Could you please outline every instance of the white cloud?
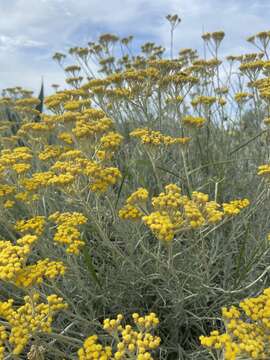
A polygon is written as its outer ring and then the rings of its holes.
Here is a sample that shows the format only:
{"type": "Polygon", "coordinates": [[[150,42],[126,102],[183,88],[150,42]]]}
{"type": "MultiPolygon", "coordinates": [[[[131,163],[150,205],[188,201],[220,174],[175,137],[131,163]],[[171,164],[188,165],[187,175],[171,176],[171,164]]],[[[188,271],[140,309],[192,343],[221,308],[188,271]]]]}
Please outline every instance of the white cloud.
{"type": "Polygon", "coordinates": [[[0,35],[0,50],[3,51],[8,51],[13,49],[22,48],[35,48],[44,47],[46,44],[43,42],[34,40],[23,35],[15,36],[13,37],[4,35],[0,35]]]}

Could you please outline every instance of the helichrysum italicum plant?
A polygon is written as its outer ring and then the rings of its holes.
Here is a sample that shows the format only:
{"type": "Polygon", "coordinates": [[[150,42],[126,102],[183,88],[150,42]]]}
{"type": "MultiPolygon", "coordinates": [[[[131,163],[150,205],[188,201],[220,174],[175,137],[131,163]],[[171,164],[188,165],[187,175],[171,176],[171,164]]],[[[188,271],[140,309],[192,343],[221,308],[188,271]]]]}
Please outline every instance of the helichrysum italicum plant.
{"type": "MultiPolygon", "coordinates": [[[[269,31],[258,33],[248,40],[257,46],[256,52],[221,59],[219,50],[225,35],[223,31],[207,32],[202,35],[207,55],[203,59],[195,49],[181,49],[174,57],[173,31],[181,18],[171,14],[168,18],[171,26],[171,58],[167,60],[165,49],[151,42],[142,45],[141,53],[132,55],[132,37],[121,38],[112,34],[102,34],[98,41],[70,49],[69,56],[57,52],[54,57],[67,74],[67,90],[53,84],[54,93],[45,99],[46,111],[41,115],[38,110],[39,102],[31,92],[19,87],[4,90],[0,103],[0,274],[2,289],[0,307],[0,352],[2,357],[64,359],[209,359],[208,353],[198,341],[199,334],[211,332],[211,323],[219,321],[218,309],[239,301],[244,291],[251,294],[265,288],[269,263],[269,242],[265,235],[269,233],[268,188],[261,180],[269,178],[269,136],[270,64],[268,59],[269,31]],[[133,314],[134,326],[123,322],[133,314]],[[99,73],[91,68],[92,61],[99,65],[99,73]],[[154,332],[160,317],[159,335],[154,332]]],[[[215,330],[210,337],[201,337],[202,344],[212,346],[228,359],[243,354],[255,358],[268,353],[265,344],[267,311],[262,314],[268,293],[267,289],[261,297],[241,303],[242,311],[235,307],[223,311],[226,333],[215,330]]]]}
{"type": "Polygon", "coordinates": [[[209,201],[208,195],[197,191],[192,192],[191,198],[181,194],[181,190],[176,184],[170,184],[165,186],[165,192],[161,192],[158,196],[152,198],[151,202],[153,211],[147,209],[148,191],[142,187],[129,196],[123,208],[119,212],[119,216],[124,219],[131,220],[142,220],[150,229],[160,241],[169,244],[177,234],[191,230],[199,229],[203,227],[217,224],[227,217],[239,214],[240,210],[249,205],[249,199],[238,200],[234,200],[229,203],[224,203],[221,205],[214,201],[209,201]]]}
{"type": "MultiPolygon", "coordinates": [[[[65,265],[60,261],[51,261],[48,259],[40,260],[33,264],[27,264],[33,246],[38,239],[36,235],[25,235],[18,240],[15,246],[10,241],[2,240],[0,246],[0,279],[5,282],[9,282],[29,293],[29,295],[23,297],[24,305],[14,307],[14,299],[10,299],[0,302],[0,312],[1,316],[8,325],[1,325],[1,348],[0,355],[4,360],[6,343],[9,344],[8,349],[12,348],[12,354],[17,355],[21,354],[24,350],[29,340],[39,332],[50,333],[54,314],[62,309],[66,309],[67,305],[62,298],[54,294],[48,295],[46,303],[39,302],[40,298],[40,294],[34,287],[41,285],[45,278],[52,280],[65,274],[65,265]]],[[[33,220],[31,226],[21,222],[16,226],[24,231],[26,227],[33,229],[35,233],[40,233],[40,227],[36,227],[37,223],[33,226],[33,220]]]]}
{"type": "Polygon", "coordinates": [[[98,343],[98,336],[92,335],[85,340],[82,348],[78,350],[79,360],[94,359],[100,359],[105,360],[109,359],[116,360],[127,359],[150,360],[154,359],[152,356],[153,352],[160,346],[160,338],[152,333],[160,322],[155,313],[151,313],[145,316],[141,316],[137,313],[133,313],[132,316],[135,326],[127,324],[124,326],[120,325],[123,319],[123,314],[118,314],[116,319],[110,319],[108,318],[103,321],[103,329],[108,332],[110,336],[114,339],[115,344],[112,346],[104,346],[98,343]]]}
{"type": "Polygon", "coordinates": [[[270,297],[270,289],[266,288],[261,295],[253,298],[248,298],[239,303],[239,307],[233,306],[229,308],[222,308],[222,316],[224,321],[226,332],[222,333],[216,330],[212,331],[208,337],[204,336],[200,336],[201,345],[215,349],[219,352],[224,352],[224,359],[229,360],[239,359],[245,357],[252,359],[268,359],[270,355],[269,350],[269,325],[270,297]]]}

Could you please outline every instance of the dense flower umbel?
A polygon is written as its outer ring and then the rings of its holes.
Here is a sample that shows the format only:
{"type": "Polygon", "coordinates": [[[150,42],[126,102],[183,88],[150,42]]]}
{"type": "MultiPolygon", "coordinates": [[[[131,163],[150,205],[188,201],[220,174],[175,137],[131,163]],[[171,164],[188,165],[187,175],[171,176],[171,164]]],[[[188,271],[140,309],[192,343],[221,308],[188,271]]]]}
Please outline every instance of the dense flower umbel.
{"type": "Polygon", "coordinates": [[[182,120],[183,124],[190,127],[199,128],[203,126],[205,124],[206,120],[204,118],[200,117],[196,117],[189,115],[185,115],[182,120]]]}
{"type": "Polygon", "coordinates": [[[225,214],[230,215],[237,215],[241,210],[242,209],[248,206],[249,206],[250,203],[248,199],[245,199],[241,200],[234,200],[229,203],[223,203],[223,209],[225,214]]]}
{"type": "Polygon", "coordinates": [[[40,104],[40,100],[36,98],[32,97],[32,92],[30,91],[25,90],[21,88],[18,87],[13,89],[9,89],[10,91],[10,96],[12,92],[13,97],[8,99],[10,100],[6,100],[6,102],[10,107],[14,111],[22,118],[27,118],[27,120],[29,120],[33,119],[41,113],[35,108],[40,104]]]}
{"type": "Polygon", "coordinates": [[[137,220],[142,220],[150,229],[159,240],[169,244],[176,234],[185,231],[196,229],[218,223],[225,217],[237,215],[241,210],[249,205],[248,199],[238,200],[234,200],[229,203],[225,203],[221,205],[214,201],[209,201],[208,195],[200,192],[193,191],[191,198],[181,194],[181,190],[176,184],[170,184],[165,187],[165,192],[160,193],[158,196],[152,197],[152,205],[153,211],[148,211],[147,205],[148,193],[146,189],[140,188],[128,198],[123,208],[119,210],[119,215],[122,219],[137,220]]]}
{"type": "MultiPolygon", "coordinates": [[[[121,178],[121,174],[118,168],[104,165],[104,164],[93,160],[89,160],[77,153],[74,156],[70,154],[70,159],[63,161],[58,160],[51,166],[49,171],[34,173],[31,178],[25,178],[21,180],[19,184],[28,192],[36,192],[46,188],[55,187],[66,189],[73,184],[78,177],[78,175],[85,178],[86,176],[89,180],[89,187],[94,192],[104,192],[108,190],[109,186],[113,185],[121,178]]],[[[68,157],[69,153],[68,151],[65,156],[68,157]]]]}
{"type": "Polygon", "coordinates": [[[103,110],[90,107],[89,97],[84,90],[67,90],[48,97],[46,104],[54,114],[43,114],[39,123],[32,122],[23,124],[16,136],[29,145],[17,148],[2,150],[0,156],[0,175],[14,183],[14,174],[16,174],[19,192],[14,194],[16,188],[8,184],[0,184],[0,186],[9,186],[10,191],[3,194],[3,206],[10,209],[16,200],[28,203],[38,200],[41,192],[56,188],[65,192],[71,191],[75,181],[77,187],[88,188],[84,185],[86,179],[91,190],[95,192],[103,192],[116,183],[121,177],[120,171],[108,163],[121,143],[123,138],[120,134],[114,131],[113,120],[107,116],[103,110]],[[37,157],[42,163],[32,169],[32,164],[37,157]],[[48,135],[55,140],[53,144],[48,144],[48,135]],[[76,152],[67,157],[65,156],[72,151],[76,152]],[[82,180],[77,179],[79,174],[82,180]],[[86,94],[89,99],[84,99],[86,94]]]}
{"type": "MultiPolygon", "coordinates": [[[[6,184],[4,183],[10,181],[10,183],[13,183],[9,180],[14,178],[14,175],[19,178],[23,178],[27,172],[31,169],[32,165],[31,166],[32,156],[33,158],[32,151],[27,147],[17,147],[14,149],[5,149],[1,151],[0,156],[0,176],[1,180],[0,189],[0,196],[11,203],[11,200],[13,203],[13,199],[9,198],[14,191],[15,187],[10,184],[6,184]]],[[[11,206],[4,206],[7,207],[13,207],[11,206]]]]}
{"type": "Polygon", "coordinates": [[[147,225],[159,240],[168,243],[172,241],[174,237],[175,233],[175,227],[168,213],[164,211],[163,212],[155,211],[157,212],[152,212],[148,215],[142,217],[143,222],[147,225]]]}
{"type": "Polygon", "coordinates": [[[101,164],[98,163],[93,161],[88,163],[85,169],[85,174],[90,177],[90,189],[94,192],[105,192],[108,188],[110,186],[115,184],[121,177],[122,176],[118,168],[114,167],[106,167],[101,164]]]}
{"type": "Polygon", "coordinates": [[[140,220],[144,214],[144,213],[135,206],[129,204],[125,204],[119,211],[119,217],[123,219],[136,220],[140,220]]]}
{"type": "Polygon", "coordinates": [[[39,236],[43,233],[46,221],[44,216],[36,216],[36,217],[26,220],[18,220],[15,225],[15,229],[20,232],[23,233],[27,232],[28,233],[32,233],[35,235],[39,236]]]}
{"type": "Polygon", "coordinates": [[[63,275],[65,271],[65,265],[60,261],[51,261],[48,259],[40,260],[36,263],[29,265],[27,263],[28,258],[31,253],[34,244],[37,240],[37,236],[33,235],[26,235],[17,241],[16,245],[13,245],[10,241],[4,240],[0,241],[0,279],[4,281],[12,282],[18,286],[21,287],[27,288],[36,284],[42,283],[44,278],[53,279],[60,275],[63,275]]]}
{"type": "Polygon", "coordinates": [[[258,169],[258,175],[266,177],[268,179],[270,175],[270,164],[266,164],[264,165],[260,165],[258,169]]]}
{"type": "Polygon", "coordinates": [[[81,235],[78,229],[79,226],[84,224],[87,222],[87,218],[83,214],[75,212],[71,213],[65,212],[67,213],[61,213],[57,212],[49,216],[49,219],[57,224],[56,231],[54,237],[54,241],[58,243],[66,246],[66,252],[78,255],[80,248],[84,246],[85,242],[81,239],[81,235]]]}
{"type": "MultiPolygon", "coordinates": [[[[59,311],[67,308],[67,304],[64,303],[62,298],[61,298],[56,295],[51,295],[47,296],[47,303],[39,302],[40,295],[34,292],[29,296],[25,296],[24,299],[25,304],[17,308],[13,307],[14,300],[10,299],[5,302],[0,302],[0,316],[6,320],[11,328],[10,333],[8,337],[8,341],[13,348],[13,355],[19,355],[23,351],[28,342],[35,333],[42,332],[51,333],[51,325],[53,320],[53,316],[59,311]]],[[[6,339],[7,337],[5,334],[3,327],[1,332],[6,339]]],[[[1,341],[3,338],[1,335],[1,341]]],[[[2,350],[1,346],[0,350],[2,350]]]]}
{"type": "Polygon", "coordinates": [[[152,334],[153,330],[157,327],[159,321],[155,313],[151,313],[143,317],[136,313],[132,314],[135,325],[134,327],[128,324],[124,326],[120,325],[123,319],[123,314],[118,314],[116,319],[105,319],[103,322],[103,329],[109,333],[114,338],[114,344],[111,346],[104,346],[97,342],[98,338],[95,334],[86,339],[82,348],[78,352],[79,360],[95,359],[106,360],[128,360],[126,359],[135,360],[153,360],[152,352],[160,346],[160,338],[152,334]]]}
{"type": "Polygon", "coordinates": [[[126,201],[126,203],[132,205],[132,204],[145,203],[148,198],[148,194],[149,195],[147,190],[143,188],[139,188],[139,189],[130,195],[126,201]]]}
{"type": "Polygon", "coordinates": [[[6,281],[15,281],[17,275],[25,265],[26,261],[28,257],[31,252],[33,244],[37,241],[37,236],[31,235],[26,235],[18,240],[16,245],[13,245],[10,241],[4,240],[0,240],[0,279],[6,281]]]}
{"type": "Polygon", "coordinates": [[[118,148],[121,143],[123,139],[123,137],[118,133],[114,132],[110,132],[105,135],[102,136],[100,140],[101,148],[105,150],[112,150],[112,151],[118,148]]]}
{"type": "Polygon", "coordinates": [[[130,133],[130,136],[136,137],[140,139],[141,143],[147,145],[152,145],[156,146],[163,145],[168,145],[179,144],[183,145],[189,142],[191,138],[187,137],[173,137],[164,135],[159,131],[155,131],[145,128],[138,128],[130,133]]]}
{"type": "Polygon", "coordinates": [[[79,349],[78,354],[79,360],[90,360],[94,359],[107,360],[112,359],[112,350],[111,346],[107,346],[103,347],[103,345],[98,342],[98,336],[96,335],[92,335],[85,340],[84,343],[83,347],[79,349]]]}
{"type": "Polygon", "coordinates": [[[55,279],[56,277],[64,275],[66,268],[62,261],[50,261],[47,257],[47,259],[40,260],[36,263],[32,265],[28,265],[23,267],[16,275],[15,283],[17,286],[26,288],[34,286],[34,285],[42,283],[44,278],[55,279]]]}
{"type": "Polygon", "coordinates": [[[27,147],[16,147],[16,148],[12,150],[8,149],[5,149],[1,151],[0,161],[0,165],[6,168],[6,169],[10,169],[13,165],[23,163],[27,163],[31,161],[33,156],[32,153],[31,149],[27,147]]]}
{"type": "Polygon", "coordinates": [[[44,150],[40,152],[38,156],[40,160],[45,161],[46,161],[50,159],[54,159],[59,157],[62,152],[63,151],[61,147],[56,145],[46,145],[44,148],[44,150]]]}
{"type": "Polygon", "coordinates": [[[235,99],[237,103],[241,104],[246,103],[251,97],[252,99],[252,94],[247,93],[243,92],[239,92],[241,93],[236,93],[235,95],[235,99]]]}
{"type": "Polygon", "coordinates": [[[224,355],[226,360],[234,360],[244,356],[253,359],[270,359],[269,338],[270,323],[269,319],[270,309],[270,288],[264,290],[262,294],[254,298],[248,298],[240,302],[240,309],[233,306],[228,309],[223,307],[222,312],[226,330],[225,334],[220,334],[219,331],[212,331],[209,337],[201,336],[200,339],[202,345],[216,349],[224,350],[224,355]]]}
{"type": "Polygon", "coordinates": [[[7,341],[8,337],[8,333],[3,325],[0,325],[0,358],[1,360],[4,359],[5,345],[5,341],[7,341]]]}
{"type": "Polygon", "coordinates": [[[211,107],[215,102],[217,100],[216,97],[210,96],[197,96],[191,101],[191,105],[196,108],[197,107],[200,105],[207,107],[211,107]]]}

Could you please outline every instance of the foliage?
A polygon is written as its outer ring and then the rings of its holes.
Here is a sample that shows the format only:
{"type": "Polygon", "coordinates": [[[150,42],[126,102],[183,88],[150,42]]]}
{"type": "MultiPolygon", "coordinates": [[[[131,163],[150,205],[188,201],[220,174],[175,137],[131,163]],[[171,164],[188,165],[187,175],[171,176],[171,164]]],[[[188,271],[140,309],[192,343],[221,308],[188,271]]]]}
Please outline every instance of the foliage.
{"type": "MultiPolygon", "coordinates": [[[[2,286],[0,308],[0,353],[2,357],[38,359],[211,359],[234,358],[220,334],[228,329],[228,312],[221,319],[220,308],[236,306],[239,302],[260,335],[260,351],[247,350],[248,356],[260,359],[269,342],[258,322],[268,316],[255,317],[247,309],[250,300],[268,287],[269,251],[269,141],[270,62],[268,52],[270,32],[262,32],[249,39],[260,51],[220,60],[219,50],[225,34],[221,31],[203,34],[205,57],[201,59],[194,49],[181,49],[177,57],[173,57],[173,33],[180,20],[176,15],[166,17],[171,26],[171,58],[167,60],[165,49],[150,42],[143,45],[140,54],[133,54],[132,37],[120,38],[112,34],[103,34],[96,43],[70,49],[69,56],[58,52],[54,56],[67,75],[67,88],[62,90],[54,83],[55,93],[45,98],[46,111],[40,114],[40,100],[22,88],[6,89],[0,101],[1,120],[0,187],[0,278],[2,286]],[[201,345],[216,346],[217,351],[210,352],[201,345]],[[216,338],[205,341],[210,332],[216,338]],[[135,325],[128,325],[132,317],[135,325]],[[124,317],[127,325],[120,324],[124,317]]],[[[230,321],[230,329],[240,331],[229,335],[229,343],[242,344],[233,338],[242,332],[230,321]]],[[[269,291],[257,299],[264,299],[269,291]]]]}

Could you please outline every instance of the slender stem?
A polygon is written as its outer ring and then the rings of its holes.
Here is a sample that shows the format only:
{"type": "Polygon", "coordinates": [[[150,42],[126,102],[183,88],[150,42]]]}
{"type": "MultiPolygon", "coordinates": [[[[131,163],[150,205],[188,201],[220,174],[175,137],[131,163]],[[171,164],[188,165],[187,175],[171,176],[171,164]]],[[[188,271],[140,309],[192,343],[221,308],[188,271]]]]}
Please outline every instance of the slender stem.
{"type": "Polygon", "coordinates": [[[162,189],[162,188],[159,177],[157,173],[157,170],[155,162],[151,154],[147,149],[146,152],[148,156],[152,166],[153,171],[156,181],[159,191],[163,190],[162,189]]]}
{"type": "Polygon", "coordinates": [[[184,170],[187,183],[188,193],[189,191],[189,196],[191,196],[192,191],[192,187],[191,185],[189,173],[186,161],[185,153],[184,150],[181,150],[182,157],[183,161],[184,170]]]}

